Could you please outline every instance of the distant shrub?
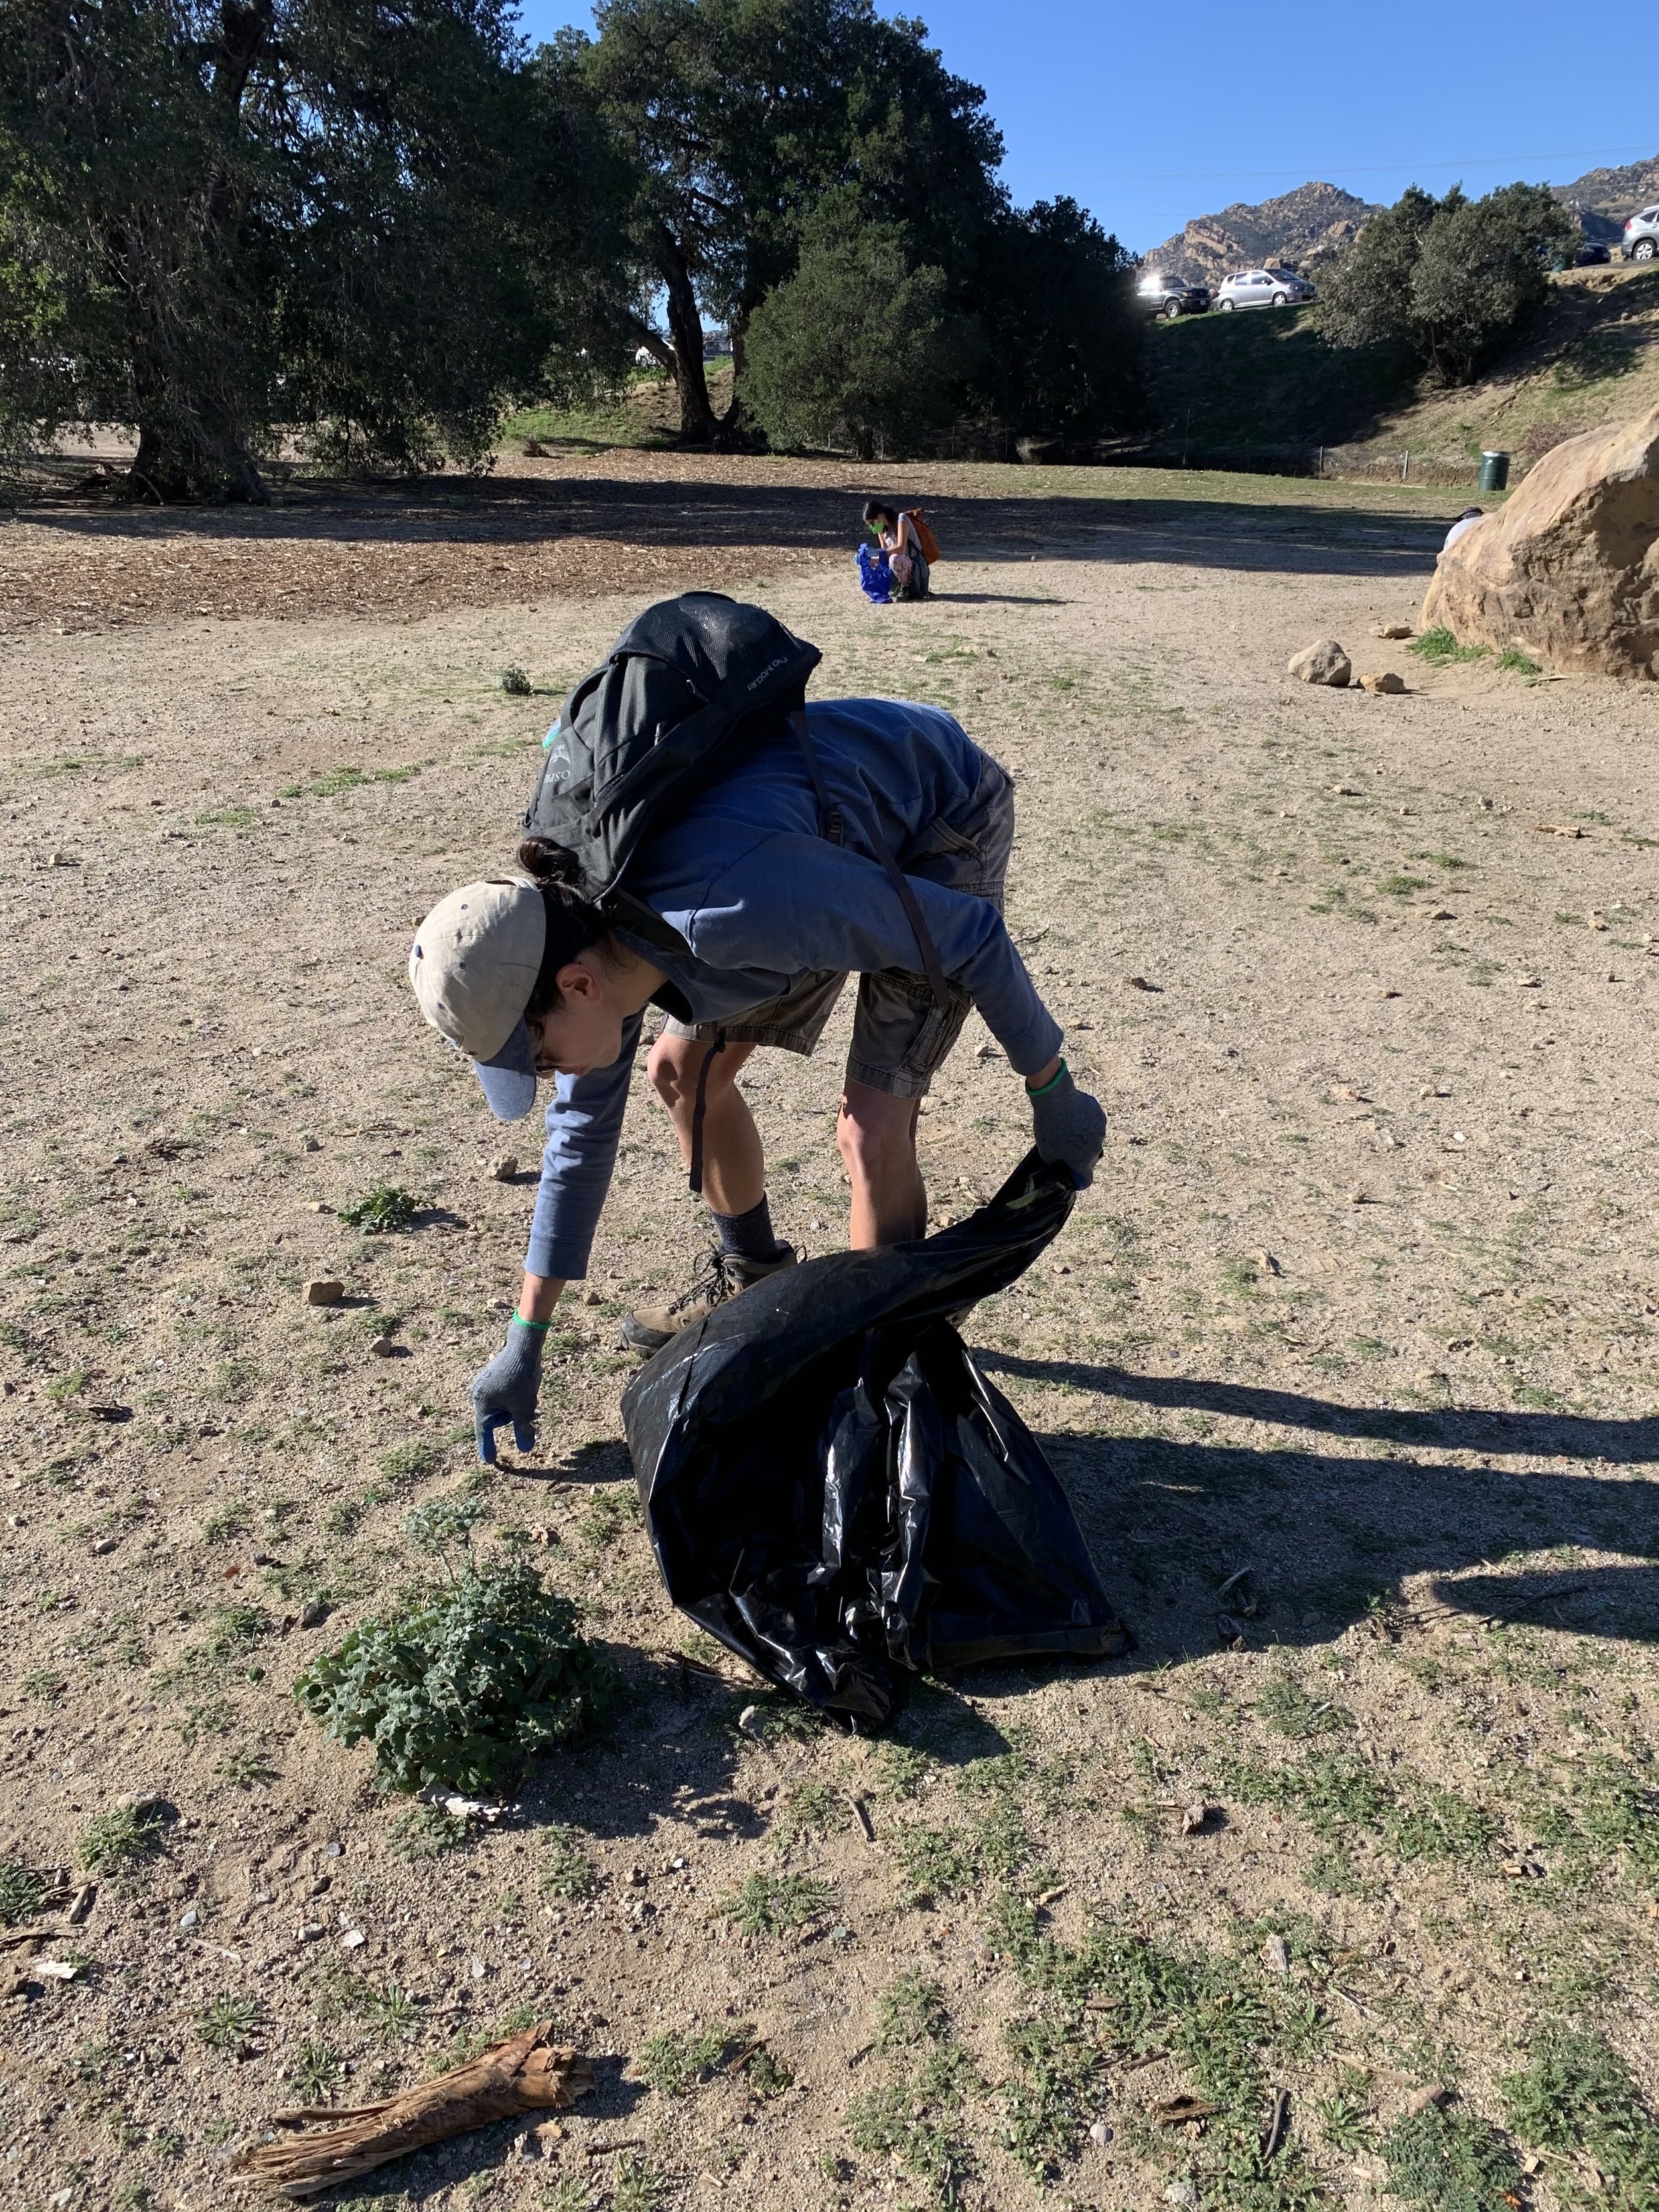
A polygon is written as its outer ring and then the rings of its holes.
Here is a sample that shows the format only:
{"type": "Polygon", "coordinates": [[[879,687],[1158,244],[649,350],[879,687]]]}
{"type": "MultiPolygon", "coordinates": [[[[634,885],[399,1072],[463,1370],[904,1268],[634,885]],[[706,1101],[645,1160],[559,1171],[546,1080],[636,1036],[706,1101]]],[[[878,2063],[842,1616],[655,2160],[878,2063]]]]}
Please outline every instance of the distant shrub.
{"type": "Polygon", "coordinates": [[[368,1234],[403,1232],[411,1226],[420,1209],[419,1202],[411,1193],[399,1186],[380,1186],[341,1211],[341,1219],[368,1234]]]}
{"type": "Polygon", "coordinates": [[[514,697],[526,697],[532,695],[533,686],[528,675],[523,668],[515,664],[502,670],[499,680],[500,688],[503,693],[514,697]]]}

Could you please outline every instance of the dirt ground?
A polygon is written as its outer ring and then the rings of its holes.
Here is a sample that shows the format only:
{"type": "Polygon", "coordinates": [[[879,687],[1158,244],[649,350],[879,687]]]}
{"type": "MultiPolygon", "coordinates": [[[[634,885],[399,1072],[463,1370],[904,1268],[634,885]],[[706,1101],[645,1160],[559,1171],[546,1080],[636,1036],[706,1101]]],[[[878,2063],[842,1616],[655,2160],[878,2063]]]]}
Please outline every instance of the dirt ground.
{"type": "MultiPolygon", "coordinates": [[[[939,468],[920,476],[947,549],[930,605],[872,610],[853,588],[854,472],[611,456],[456,493],[323,497],[246,519],[43,505],[0,531],[4,1094],[0,1113],[0,1428],[6,1462],[0,1908],[52,1937],[0,1952],[0,2169],[16,2206],[219,2208],[248,2199],[232,2161],[277,2106],[383,2095],[520,2019],[546,2017],[595,2057],[599,2082],[543,2156],[507,2123],[384,2170],[341,2201],[505,2208],[933,2205],[1091,2208],[1650,2204],[1652,2121],[1627,2094],[1619,2142],[1586,2118],[1598,2035],[1659,2095],[1655,1509],[1656,692],[1425,662],[1371,627],[1415,613],[1451,498],[1224,479],[939,468]],[[945,704],[1018,777],[1010,921],[1112,1122],[1103,1170],[1052,1253],[966,1324],[987,1370],[1045,1443],[1137,1649],[1097,1668],[1004,1668],[919,1689],[886,1744],[805,1728],[667,1608],[620,1445],[616,1316],[647,1290],[678,1288],[705,1241],[656,1107],[637,1089],[589,1283],[568,1293],[543,1395],[544,1449],[483,1478],[471,1464],[465,1384],[501,1337],[533,1194],[533,1136],[503,1136],[412,1009],[403,970],[413,925],[441,890],[504,860],[558,696],[647,597],[690,582],[751,592],[824,650],[820,692],[890,692],[945,704]],[[413,1820],[295,1707],[294,1677],[419,1566],[403,1526],[412,1504],[461,1494],[523,1539],[629,1685],[607,1735],[535,1766],[499,1821],[413,1820]],[[1287,683],[1286,656],[1322,634],[1411,686],[1395,698],[1287,683]],[[360,1235],[340,1210],[393,1182],[423,1208],[405,1233],[360,1235]],[[1516,2087],[1540,2045],[1584,2031],[1549,2114],[1516,2087]],[[121,1860],[122,1793],[160,1800],[149,1854],[121,1860]],[[24,1875],[97,1886],[76,1925],[24,1875]],[[308,1309],[302,1284],[335,1272],[347,1304],[308,1309]]],[[[845,1236],[833,1122],[847,1009],[814,1061],[757,1054],[750,1079],[781,1231],[822,1253],[845,1236]]],[[[1028,1112],[975,1018],[921,1124],[937,1220],[988,1196],[1027,1145],[1028,1112]]]]}

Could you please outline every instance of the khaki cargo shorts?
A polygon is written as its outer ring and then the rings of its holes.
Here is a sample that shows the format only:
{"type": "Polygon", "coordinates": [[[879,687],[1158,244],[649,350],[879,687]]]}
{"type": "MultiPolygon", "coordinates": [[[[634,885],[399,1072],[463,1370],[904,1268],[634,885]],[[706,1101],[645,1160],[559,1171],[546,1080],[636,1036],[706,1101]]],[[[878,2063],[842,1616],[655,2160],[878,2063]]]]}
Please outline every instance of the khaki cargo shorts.
{"type": "MultiPolygon", "coordinates": [[[[925,974],[886,969],[860,975],[852,1043],[847,1066],[847,1079],[891,1097],[916,1099],[927,1093],[933,1076],[956,1044],[972,1004],[966,993],[951,983],[948,1009],[938,1008],[925,974]]],[[[905,859],[905,873],[985,899],[1001,912],[1014,825],[1013,791],[1006,774],[988,756],[969,816],[963,825],[936,824],[921,847],[905,859]]],[[[818,971],[807,974],[789,991],[732,1020],[693,1025],[670,1018],[662,1033],[709,1042],[722,1030],[727,1042],[774,1047],[811,1056],[848,980],[847,971],[818,971]]]]}

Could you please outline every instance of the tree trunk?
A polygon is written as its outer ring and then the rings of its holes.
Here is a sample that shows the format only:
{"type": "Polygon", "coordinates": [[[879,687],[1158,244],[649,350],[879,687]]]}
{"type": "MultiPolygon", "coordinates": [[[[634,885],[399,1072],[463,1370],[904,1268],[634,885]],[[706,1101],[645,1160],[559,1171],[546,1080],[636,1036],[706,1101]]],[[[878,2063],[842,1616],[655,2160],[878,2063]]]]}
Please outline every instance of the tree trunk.
{"type": "Polygon", "coordinates": [[[703,329],[688,263],[666,226],[658,227],[656,262],[665,285],[670,337],[674,358],[674,374],[681,410],[681,441],[686,444],[713,444],[719,426],[708,395],[703,361],[703,329]]]}
{"type": "Polygon", "coordinates": [[[155,424],[141,424],[138,446],[124,486],[127,495],[138,502],[161,504],[212,499],[260,504],[269,503],[270,494],[251,456],[236,450],[222,459],[185,451],[155,424]]]}

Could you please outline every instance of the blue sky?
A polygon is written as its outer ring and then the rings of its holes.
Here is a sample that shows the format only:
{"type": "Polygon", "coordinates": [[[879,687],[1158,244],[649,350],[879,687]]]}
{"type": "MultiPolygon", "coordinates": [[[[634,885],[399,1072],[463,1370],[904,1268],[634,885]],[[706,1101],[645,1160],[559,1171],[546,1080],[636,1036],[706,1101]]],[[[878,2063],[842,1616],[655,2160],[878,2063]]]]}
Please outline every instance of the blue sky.
{"type": "MultiPolygon", "coordinates": [[[[921,15],[951,69],[983,86],[1006,142],[1005,180],[1021,203],[1068,191],[1137,252],[1158,244],[1192,216],[1322,178],[1371,200],[1389,201],[1413,180],[1439,191],[1458,179],[1474,193],[1518,178],[1565,183],[1589,168],[1659,153],[1659,119],[1638,40],[1616,59],[1605,22],[1579,27],[1540,0],[1414,0],[1386,11],[1275,0],[1249,9],[1195,0],[1182,7],[1113,8],[1079,0],[917,0],[888,12],[921,15]]],[[[521,21],[532,40],[566,22],[592,28],[591,6],[522,0],[521,21]]],[[[1613,34],[1630,40],[1635,18],[1624,18],[1613,34]]]]}

